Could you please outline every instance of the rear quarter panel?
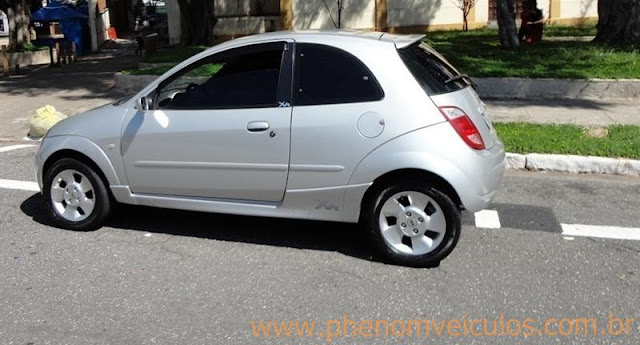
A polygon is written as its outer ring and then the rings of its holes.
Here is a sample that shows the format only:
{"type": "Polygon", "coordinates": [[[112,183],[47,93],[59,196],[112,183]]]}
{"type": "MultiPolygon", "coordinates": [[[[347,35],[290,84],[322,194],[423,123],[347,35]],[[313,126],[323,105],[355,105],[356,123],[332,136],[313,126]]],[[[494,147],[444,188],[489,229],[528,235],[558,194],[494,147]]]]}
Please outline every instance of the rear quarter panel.
{"type": "MultiPolygon", "coordinates": [[[[486,206],[483,196],[494,192],[499,184],[504,172],[504,151],[499,141],[492,150],[473,150],[464,143],[449,124],[445,122],[413,131],[388,142],[378,148],[365,157],[358,165],[349,179],[349,184],[358,185],[371,182],[386,173],[401,169],[413,168],[430,172],[440,176],[452,186],[460,198],[465,208],[471,211],[476,211],[486,206]]],[[[349,219],[358,213],[359,204],[351,202],[345,205],[345,218],[349,219]]],[[[345,199],[353,199],[347,195],[345,199]]]]}

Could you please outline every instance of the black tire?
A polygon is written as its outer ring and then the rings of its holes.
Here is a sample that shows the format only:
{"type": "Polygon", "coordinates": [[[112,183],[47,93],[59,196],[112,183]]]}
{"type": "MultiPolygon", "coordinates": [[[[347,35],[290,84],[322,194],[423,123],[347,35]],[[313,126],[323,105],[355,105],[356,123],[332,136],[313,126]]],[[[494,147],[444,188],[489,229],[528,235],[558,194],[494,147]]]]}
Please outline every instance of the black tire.
{"type": "Polygon", "coordinates": [[[57,161],[45,172],[43,180],[43,195],[51,215],[58,227],[71,230],[80,231],[90,231],[100,228],[108,217],[111,211],[112,203],[110,196],[104,182],[95,170],[83,162],[70,158],[64,158],[57,161]],[[51,196],[51,187],[54,182],[53,179],[61,172],[70,169],[79,172],[87,178],[91,184],[93,193],[90,193],[94,203],[94,206],[88,217],[79,221],[74,221],[66,219],[57,211],[51,196]]]}
{"type": "Polygon", "coordinates": [[[416,267],[437,267],[442,260],[449,255],[456,245],[459,239],[461,230],[461,217],[459,208],[454,204],[449,196],[432,186],[420,180],[404,180],[406,181],[392,183],[379,189],[364,203],[360,222],[368,233],[376,250],[386,259],[395,264],[416,267]],[[380,228],[379,216],[385,202],[396,194],[410,191],[423,193],[437,203],[444,215],[446,222],[446,230],[440,244],[434,249],[427,253],[420,255],[403,253],[397,250],[390,244],[385,241],[380,228]]]}

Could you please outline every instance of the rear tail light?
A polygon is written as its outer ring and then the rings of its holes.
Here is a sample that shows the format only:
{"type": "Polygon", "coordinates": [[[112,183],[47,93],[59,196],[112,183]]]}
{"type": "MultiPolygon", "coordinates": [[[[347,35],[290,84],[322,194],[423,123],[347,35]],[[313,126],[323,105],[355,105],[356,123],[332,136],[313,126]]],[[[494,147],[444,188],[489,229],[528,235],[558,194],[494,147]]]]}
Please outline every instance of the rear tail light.
{"type": "Polygon", "coordinates": [[[440,110],[455,130],[467,145],[474,149],[479,150],[485,149],[485,145],[480,133],[467,114],[459,108],[451,106],[438,107],[440,110]]]}

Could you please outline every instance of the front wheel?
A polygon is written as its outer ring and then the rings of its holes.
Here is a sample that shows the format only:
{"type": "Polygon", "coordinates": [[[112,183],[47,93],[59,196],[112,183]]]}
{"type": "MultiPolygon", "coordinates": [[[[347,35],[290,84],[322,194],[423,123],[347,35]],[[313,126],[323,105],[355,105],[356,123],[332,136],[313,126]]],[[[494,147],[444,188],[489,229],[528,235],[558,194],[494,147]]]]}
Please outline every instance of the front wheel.
{"type": "Polygon", "coordinates": [[[84,163],[70,158],[66,158],[56,161],[46,173],[44,177],[43,194],[53,217],[59,227],[72,230],[88,231],[99,228],[109,215],[111,206],[110,198],[104,183],[96,171],[84,163]]]}
{"type": "Polygon", "coordinates": [[[364,207],[362,220],[363,224],[370,234],[375,247],[389,260],[398,264],[417,267],[434,267],[451,252],[457,243],[460,235],[461,223],[459,210],[448,196],[437,189],[421,181],[407,181],[394,184],[380,190],[364,207]]]}

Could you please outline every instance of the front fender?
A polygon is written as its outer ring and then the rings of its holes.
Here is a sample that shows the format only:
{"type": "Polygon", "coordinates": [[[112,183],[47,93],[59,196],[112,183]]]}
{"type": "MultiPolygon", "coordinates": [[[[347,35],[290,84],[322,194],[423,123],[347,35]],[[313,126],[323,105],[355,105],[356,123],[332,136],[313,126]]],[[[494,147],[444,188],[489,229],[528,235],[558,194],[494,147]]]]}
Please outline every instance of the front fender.
{"type": "Polygon", "coordinates": [[[41,191],[43,187],[43,177],[44,173],[43,168],[48,159],[54,154],[62,150],[71,150],[85,155],[95,163],[101,171],[111,186],[116,185],[121,185],[120,180],[111,162],[105,152],[95,143],[84,137],[73,135],[61,135],[63,136],[46,137],[43,141],[36,157],[37,173],[37,181],[41,191]]]}

